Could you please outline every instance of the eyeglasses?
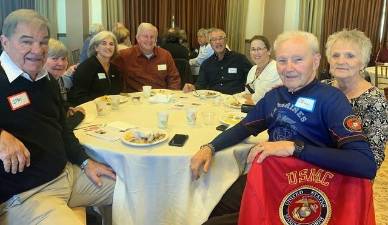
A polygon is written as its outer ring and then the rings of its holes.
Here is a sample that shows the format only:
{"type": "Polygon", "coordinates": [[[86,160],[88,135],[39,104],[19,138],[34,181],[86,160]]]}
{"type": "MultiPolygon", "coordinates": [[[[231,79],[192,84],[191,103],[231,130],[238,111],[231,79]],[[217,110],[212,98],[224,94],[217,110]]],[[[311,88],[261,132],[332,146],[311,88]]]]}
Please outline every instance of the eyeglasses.
{"type": "Polygon", "coordinates": [[[215,38],[211,38],[210,41],[213,42],[219,41],[223,41],[227,38],[225,37],[219,37],[215,38]]]}
{"type": "Polygon", "coordinates": [[[255,52],[259,52],[267,50],[267,48],[265,47],[261,48],[259,47],[257,48],[251,48],[250,51],[255,52]]]}

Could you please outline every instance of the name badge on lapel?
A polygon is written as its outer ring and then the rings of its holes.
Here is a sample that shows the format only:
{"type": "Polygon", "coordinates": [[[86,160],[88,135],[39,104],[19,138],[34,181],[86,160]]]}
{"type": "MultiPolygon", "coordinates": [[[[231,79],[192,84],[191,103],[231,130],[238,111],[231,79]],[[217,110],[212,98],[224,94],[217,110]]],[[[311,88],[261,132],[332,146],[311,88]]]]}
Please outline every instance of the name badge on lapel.
{"type": "Polygon", "coordinates": [[[315,106],[316,100],[310,98],[300,97],[299,97],[296,102],[295,106],[301,109],[311,112],[313,111],[315,106]]]}
{"type": "Polygon", "coordinates": [[[98,78],[101,79],[106,79],[106,77],[105,73],[98,73],[98,78]]]}
{"type": "Polygon", "coordinates": [[[7,97],[9,104],[12,110],[14,111],[18,109],[28,105],[31,104],[30,100],[26,92],[23,92],[10,96],[7,97]]]}
{"type": "Polygon", "coordinates": [[[158,67],[158,71],[163,71],[167,70],[167,68],[166,64],[159,64],[158,67]]]}
{"type": "Polygon", "coordinates": [[[236,74],[237,72],[237,68],[228,68],[228,73],[232,74],[236,74]]]}

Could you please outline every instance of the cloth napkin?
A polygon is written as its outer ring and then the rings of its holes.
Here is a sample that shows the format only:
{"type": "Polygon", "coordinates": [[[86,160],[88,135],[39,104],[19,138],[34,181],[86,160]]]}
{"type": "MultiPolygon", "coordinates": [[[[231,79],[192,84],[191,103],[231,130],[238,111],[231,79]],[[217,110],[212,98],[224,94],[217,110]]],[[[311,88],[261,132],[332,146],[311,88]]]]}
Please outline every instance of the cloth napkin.
{"type": "Polygon", "coordinates": [[[149,102],[152,103],[167,103],[171,101],[172,97],[172,95],[157,94],[149,98],[149,102]]]}

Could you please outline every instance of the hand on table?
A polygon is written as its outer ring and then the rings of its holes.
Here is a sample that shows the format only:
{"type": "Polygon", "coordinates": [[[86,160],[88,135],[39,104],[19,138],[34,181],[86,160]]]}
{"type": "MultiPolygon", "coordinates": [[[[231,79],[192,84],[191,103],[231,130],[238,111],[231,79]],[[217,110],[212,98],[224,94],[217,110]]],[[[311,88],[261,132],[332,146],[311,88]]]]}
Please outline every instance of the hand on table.
{"type": "Polygon", "coordinates": [[[295,151],[294,143],[290,141],[276,141],[274,142],[260,142],[253,147],[251,149],[247,158],[247,162],[248,164],[252,163],[257,154],[261,153],[257,160],[258,163],[264,162],[262,161],[269,156],[276,156],[285,157],[293,155],[294,149],[295,151]]]}
{"type": "Polygon", "coordinates": [[[101,185],[102,187],[102,182],[100,178],[102,176],[106,176],[111,178],[114,180],[116,180],[116,176],[113,170],[109,167],[105,166],[105,165],[89,159],[87,166],[84,169],[86,175],[91,179],[93,183],[100,187],[101,185]]]}
{"type": "Polygon", "coordinates": [[[201,170],[203,169],[204,172],[207,173],[209,169],[211,163],[212,157],[212,152],[210,148],[206,146],[203,146],[191,159],[190,167],[194,179],[198,179],[201,175],[201,170]]]}
{"type": "Polygon", "coordinates": [[[11,134],[4,130],[0,134],[0,159],[3,163],[4,169],[6,173],[12,172],[12,174],[16,174],[18,172],[23,172],[24,168],[30,166],[30,153],[21,141],[15,137],[11,134]]]}
{"type": "Polygon", "coordinates": [[[67,114],[68,118],[69,116],[73,116],[76,112],[80,112],[85,115],[85,109],[81,107],[74,107],[76,108],[72,107],[69,107],[67,114]]]}
{"type": "Polygon", "coordinates": [[[186,83],[183,88],[183,92],[185,93],[190,92],[195,90],[195,86],[193,84],[187,83],[186,83]]]}

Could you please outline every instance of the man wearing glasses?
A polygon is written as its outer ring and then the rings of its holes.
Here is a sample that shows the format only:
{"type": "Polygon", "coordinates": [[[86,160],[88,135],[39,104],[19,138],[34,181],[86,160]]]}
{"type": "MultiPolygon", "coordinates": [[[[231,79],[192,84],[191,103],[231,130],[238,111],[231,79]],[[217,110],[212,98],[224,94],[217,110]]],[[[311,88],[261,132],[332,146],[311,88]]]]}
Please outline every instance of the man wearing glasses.
{"type": "Polygon", "coordinates": [[[198,80],[195,84],[185,84],[183,90],[186,92],[192,91],[196,89],[205,89],[218,91],[225,94],[235,94],[244,91],[247,75],[252,65],[248,60],[245,55],[232,51],[229,51],[226,47],[227,40],[225,32],[222,30],[217,28],[212,30],[209,34],[210,43],[214,53],[212,56],[203,62],[200,68],[198,80]]]}

